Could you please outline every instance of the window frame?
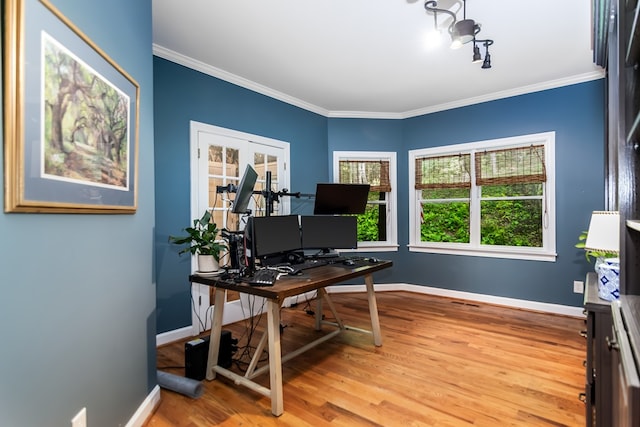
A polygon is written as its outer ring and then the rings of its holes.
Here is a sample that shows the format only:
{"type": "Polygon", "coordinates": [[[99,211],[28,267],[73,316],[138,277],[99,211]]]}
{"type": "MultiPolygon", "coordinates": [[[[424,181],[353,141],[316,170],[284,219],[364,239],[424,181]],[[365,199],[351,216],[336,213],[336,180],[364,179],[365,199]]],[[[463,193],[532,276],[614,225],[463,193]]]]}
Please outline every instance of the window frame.
{"type": "Polygon", "coordinates": [[[555,157],[555,131],[526,135],[413,150],[408,151],[409,169],[409,241],[408,247],[410,252],[419,252],[487,257],[555,262],[557,256],[556,248],[555,157]],[[544,145],[547,180],[543,187],[543,213],[546,206],[547,215],[542,217],[543,246],[539,248],[528,247],[481,245],[479,232],[481,193],[481,187],[477,186],[475,181],[474,154],[476,152],[492,149],[524,147],[531,145],[544,145]],[[420,237],[420,190],[415,190],[415,164],[416,158],[428,156],[450,155],[462,153],[472,153],[470,208],[470,243],[421,242],[420,237]]]}
{"type": "Polygon", "coordinates": [[[341,250],[341,252],[373,252],[398,251],[397,228],[397,157],[396,152],[354,151],[333,151],[333,182],[339,183],[339,161],[373,161],[380,160],[389,162],[389,180],[391,187],[391,191],[387,193],[386,207],[387,213],[386,229],[387,239],[384,241],[358,241],[358,248],[354,250],[341,250]]]}

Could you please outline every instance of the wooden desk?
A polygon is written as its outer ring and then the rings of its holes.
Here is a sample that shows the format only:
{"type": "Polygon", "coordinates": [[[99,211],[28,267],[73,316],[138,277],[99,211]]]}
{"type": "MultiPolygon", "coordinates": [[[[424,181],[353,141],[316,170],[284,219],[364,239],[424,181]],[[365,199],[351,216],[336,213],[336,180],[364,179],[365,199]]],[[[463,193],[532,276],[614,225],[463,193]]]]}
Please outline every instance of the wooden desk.
{"type": "Polygon", "coordinates": [[[375,346],[382,346],[382,340],[373,283],[372,273],[392,266],[392,261],[380,261],[374,264],[369,263],[351,268],[343,265],[328,265],[305,270],[305,275],[300,277],[289,277],[278,280],[272,287],[257,287],[246,284],[220,280],[210,276],[191,275],[189,281],[215,287],[214,307],[206,374],[207,380],[214,380],[216,373],[271,398],[272,415],[278,416],[283,413],[282,363],[331,338],[345,330],[356,330],[362,332],[372,333],[375,346]],[[267,329],[260,340],[254,355],[244,376],[239,375],[216,364],[218,357],[226,289],[266,298],[267,302],[267,329]],[[280,335],[280,310],[285,298],[310,291],[318,291],[315,324],[316,330],[320,330],[323,323],[335,326],[335,330],[283,356],[281,352],[280,335]],[[338,315],[325,287],[364,276],[368,299],[372,330],[368,331],[345,325],[338,315]],[[337,322],[327,322],[322,319],[322,300],[326,302],[337,322]],[[270,373],[270,389],[251,380],[266,371],[270,373]],[[260,356],[268,342],[269,363],[259,368],[257,366],[260,356]]]}

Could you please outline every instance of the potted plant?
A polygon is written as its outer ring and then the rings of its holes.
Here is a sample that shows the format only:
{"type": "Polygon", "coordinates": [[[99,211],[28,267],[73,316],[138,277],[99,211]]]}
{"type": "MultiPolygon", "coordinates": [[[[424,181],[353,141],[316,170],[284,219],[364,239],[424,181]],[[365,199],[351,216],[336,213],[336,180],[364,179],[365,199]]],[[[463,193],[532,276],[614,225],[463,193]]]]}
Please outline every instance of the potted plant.
{"type": "MultiPolygon", "coordinates": [[[[590,264],[593,258],[594,261],[594,269],[598,277],[598,294],[600,298],[608,301],[612,301],[619,298],[619,260],[617,251],[602,249],[598,250],[587,248],[586,244],[587,240],[588,232],[584,231],[579,235],[578,242],[575,247],[585,250],[585,257],[590,264]]],[[[599,245],[593,245],[599,247],[612,248],[607,245],[599,245]]],[[[616,241],[616,246],[619,244],[616,241]]]]}
{"type": "Polygon", "coordinates": [[[220,231],[215,223],[211,222],[211,214],[207,209],[201,218],[193,220],[193,226],[185,228],[186,236],[169,236],[169,242],[178,245],[183,245],[188,244],[188,246],[179,251],[179,255],[188,252],[198,256],[198,272],[213,272],[218,270],[221,251],[226,250],[226,245],[216,240],[217,235],[220,231]]]}
{"type": "Polygon", "coordinates": [[[575,247],[580,249],[584,249],[586,258],[589,263],[591,263],[592,259],[596,261],[596,266],[600,263],[606,258],[613,258],[619,255],[615,252],[598,251],[585,248],[588,234],[588,231],[583,231],[578,238],[578,242],[575,247]]]}

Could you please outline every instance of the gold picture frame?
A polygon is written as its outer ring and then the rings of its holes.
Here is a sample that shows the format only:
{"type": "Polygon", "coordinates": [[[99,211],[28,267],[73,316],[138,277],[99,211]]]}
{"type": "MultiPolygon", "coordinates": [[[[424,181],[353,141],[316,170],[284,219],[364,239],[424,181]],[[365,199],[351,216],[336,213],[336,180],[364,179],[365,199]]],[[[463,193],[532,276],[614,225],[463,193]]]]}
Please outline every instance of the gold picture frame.
{"type": "Polygon", "coordinates": [[[4,116],[5,212],[41,213],[135,213],[137,208],[139,109],[140,89],[138,83],[47,0],[6,0],[4,30],[4,116]]]}

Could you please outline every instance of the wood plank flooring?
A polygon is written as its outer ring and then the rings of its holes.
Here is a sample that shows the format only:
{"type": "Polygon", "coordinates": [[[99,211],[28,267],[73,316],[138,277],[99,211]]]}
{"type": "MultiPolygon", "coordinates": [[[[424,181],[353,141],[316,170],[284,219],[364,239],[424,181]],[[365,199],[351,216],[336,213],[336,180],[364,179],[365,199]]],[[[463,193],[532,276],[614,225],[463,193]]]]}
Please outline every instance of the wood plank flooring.
{"type": "MultiPolygon", "coordinates": [[[[160,406],[145,425],[149,427],[186,426],[489,426],[585,426],[585,406],[578,398],[585,385],[585,339],[578,334],[586,327],[582,319],[539,313],[441,297],[402,292],[378,292],[377,298],[384,345],[375,348],[371,335],[348,331],[284,364],[284,414],[278,418],[271,415],[269,399],[220,377],[210,382],[204,380],[205,394],[196,400],[162,388],[160,406]]],[[[297,307],[281,309],[283,354],[309,341],[319,333],[313,330],[313,317],[305,312],[316,307],[301,300],[297,307]]],[[[341,318],[349,325],[370,329],[367,301],[365,293],[331,294],[341,318]]],[[[158,348],[158,369],[184,376],[184,370],[174,366],[184,366],[184,340],[158,348]]],[[[223,327],[244,345],[249,322],[245,321],[223,327]]],[[[257,322],[257,331],[262,331],[266,323],[266,314],[257,322]]],[[[268,373],[257,380],[268,387],[268,373]]],[[[256,345],[260,334],[255,333],[251,344],[256,345]]],[[[325,310],[327,321],[332,316],[325,310]]]]}

